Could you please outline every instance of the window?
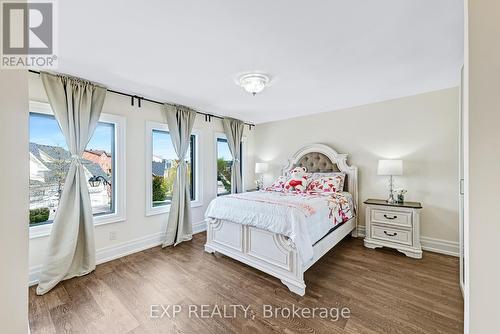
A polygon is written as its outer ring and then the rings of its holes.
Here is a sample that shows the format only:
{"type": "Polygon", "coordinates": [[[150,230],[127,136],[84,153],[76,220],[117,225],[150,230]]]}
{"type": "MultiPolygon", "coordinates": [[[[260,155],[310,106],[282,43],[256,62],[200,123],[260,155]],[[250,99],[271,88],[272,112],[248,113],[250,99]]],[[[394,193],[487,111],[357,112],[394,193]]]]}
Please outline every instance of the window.
{"type": "MultiPolygon", "coordinates": [[[[175,152],[167,125],[162,123],[148,122],[147,127],[148,138],[147,143],[147,150],[149,158],[147,169],[146,183],[147,199],[147,215],[167,212],[171,203],[178,162],[177,155],[175,152]]],[[[198,178],[197,169],[197,151],[196,146],[198,134],[194,131],[190,138],[190,144],[185,159],[188,166],[188,181],[192,206],[195,206],[199,204],[198,178]]]]}
{"type": "MultiPolygon", "coordinates": [[[[58,208],[67,172],[71,162],[71,156],[64,137],[54,116],[48,104],[31,102],[30,107],[30,142],[29,146],[30,166],[30,210],[29,221],[30,227],[38,227],[52,223],[58,208]]],[[[122,220],[122,199],[117,199],[117,189],[120,185],[121,176],[118,172],[117,167],[122,165],[116,160],[122,157],[122,151],[117,152],[117,139],[122,130],[120,117],[103,114],[84,152],[82,161],[86,179],[97,177],[96,182],[87,182],[95,223],[122,220]]],[[[48,233],[48,229],[42,233],[48,233]]]]}
{"type": "MultiPolygon", "coordinates": [[[[152,162],[152,189],[153,207],[170,204],[172,199],[173,187],[176,176],[176,172],[178,164],[177,157],[170,136],[169,132],[160,130],[152,130],[152,145],[153,149],[152,162]]],[[[192,173],[195,136],[191,134],[190,145],[185,160],[188,166],[188,180],[190,188],[190,192],[191,200],[194,200],[194,174],[192,173]]]]}
{"type": "MultiPolygon", "coordinates": [[[[227,140],[224,136],[221,135],[216,137],[217,163],[217,196],[225,195],[231,193],[231,178],[233,157],[232,157],[227,140]]],[[[243,143],[240,143],[240,149],[241,155],[240,168],[243,176],[243,143]]]]}
{"type": "Polygon", "coordinates": [[[89,142],[86,149],[83,154],[83,164],[85,169],[87,180],[92,176],[103,177],[94,185],[88,183],[93,215],[101,215],[110,214],[115,212],[114,202],[113,199],[115,196],[113,185],[115,182],[113,170],[114,160],[114,150],[115,126],[113,123],[99,122],[90,141],[89,142]]]}

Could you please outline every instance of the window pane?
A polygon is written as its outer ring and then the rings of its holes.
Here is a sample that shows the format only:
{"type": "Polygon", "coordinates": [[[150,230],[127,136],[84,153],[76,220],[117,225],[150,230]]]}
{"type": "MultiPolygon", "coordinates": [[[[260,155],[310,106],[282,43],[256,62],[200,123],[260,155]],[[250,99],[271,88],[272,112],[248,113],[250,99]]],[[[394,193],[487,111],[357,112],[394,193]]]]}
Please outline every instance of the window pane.
{"type": "MultiPolygon", "coordinates": [[[[68,150],[62,133],[54,116],[35,113],[30,113],[30,226],[51,223],[56,213],[69,166],[71,162],[71,155],[68,150]]],[[[83,162],[85,173],[87,179],[93,176],[99,176],[110,184],[105,184],[101,180],[99,185],[95,187],[88,186],[94,215],[114,212],[113,196],[114,144],[114,124],[99,122],[92,138],[83,156],[83,162]]]]}
{"type": "Polygon", "coordinates": [[[53,116],[33,113],[30,113],[30,143],[29,147],[30,153],[30,226],[51,223],[54,218],[62,191],[70,161],[70,155],[67,149],[66,143],[58,124],[53,116]]]}
{"type": "Polygon", "coordinates": [[[231,193],[231,180],[232,156],[230,152],[227,140],[222,138],[218,138],[217,141],[217,195],[222,195],[231,193]]]}
{"type": "MultiPolygon", "coordinates": [[[[172,199],[173,187],[176,176],[176,171],[178,163],[177,158],[170,136],[169,132],[160,130],[153,130],[152,135],[152,186],[152,206],[156,207],[170,204],[172,199]]],[[[188,165],[188,180],[190,187],[190,191],[191,199],[194,200],[194,174],[192,173],[194,157],[194,135],[192,135],[190,146],[186,155],[185,160],[188,165]]]]}
{"type": "Polygon", "coordinates": [[[93,214],[98,215],[109,214],[114,212],[114,190],[113,185],[115,184],[114,171],[114,150],[115,126],[111,123],[99,122],[90,141],[89,142],[83,155],[83,164],[85,168],[86,178],[88,180],[92,177],[98,177],[97,182],[89,182],[88,184],[93,214]]]}

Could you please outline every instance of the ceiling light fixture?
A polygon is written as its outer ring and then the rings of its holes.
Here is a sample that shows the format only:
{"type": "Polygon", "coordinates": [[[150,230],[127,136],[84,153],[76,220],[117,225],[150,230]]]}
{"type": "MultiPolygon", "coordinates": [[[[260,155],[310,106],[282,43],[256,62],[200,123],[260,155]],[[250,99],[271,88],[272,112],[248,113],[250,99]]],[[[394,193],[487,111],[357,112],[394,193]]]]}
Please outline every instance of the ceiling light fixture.
{"type": "Polygon", "coordinates": [[[260,73],[248,73],[240,76],[236,81],[236,83],[249,93],[255,96],[256,94],[261,92],[264,88],[268,86],[270,82],[270,78],[268,75],[260,73]]]}

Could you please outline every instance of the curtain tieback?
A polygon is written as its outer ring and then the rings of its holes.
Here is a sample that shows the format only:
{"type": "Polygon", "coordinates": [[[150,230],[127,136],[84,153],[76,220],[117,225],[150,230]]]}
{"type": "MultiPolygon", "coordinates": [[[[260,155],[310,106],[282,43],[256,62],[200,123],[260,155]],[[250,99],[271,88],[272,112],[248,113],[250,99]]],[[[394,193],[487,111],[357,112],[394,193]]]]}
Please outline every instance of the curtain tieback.
{"type": "Polygon", "coordinates": [[[72,163],[73,162],[74,162],[78,165],[81,165],[82,163],[82,157],[79,155],[75,154],[71,156],[72,163]]]}
{"type": "Polygon", "coordinates": [[[233,159],[233,162],[240,162],[240,159],[233,159]]]}

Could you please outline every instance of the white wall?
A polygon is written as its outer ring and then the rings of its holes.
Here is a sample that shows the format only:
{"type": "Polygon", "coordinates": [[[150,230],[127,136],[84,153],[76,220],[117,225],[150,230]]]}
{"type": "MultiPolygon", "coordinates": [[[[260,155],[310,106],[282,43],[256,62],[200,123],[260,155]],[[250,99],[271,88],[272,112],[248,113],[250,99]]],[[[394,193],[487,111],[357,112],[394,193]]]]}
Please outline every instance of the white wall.
{"type": "Polygon", "coordinates": [[[466,333],[497,333],[500,292],[500,274],[498,238],[500,234],[500,220],[498,214],[500,179],[500,110],[499,98],[500,86],[500,45],[498,37],[500,33],[500,2],[483,0],[468,1],[468,51],[466,46],[466,59],[465,68],[468,75],[468,103],[465,108],[468,113],[468,171],[466,187],[466,216],[468,247],[468,253],[465,258],[468,271],[468,282],[465,313],[466,321],[466,333]]]}
{"type": "MultiPolygon", "coordinates": [[[[305,145],[313,143],[321,143],[329,145],[341,153],[349,154],[348,162],[359,167],[359,178],[360,202],[370,198],[387,198],[387,177],[377,176],[377,159],[404,159],[404,176],[396,178],[396,185],[408,189],[407,200],[422,202],[424,208],[422,212],[422,236],[451,241],[454,249],[458,250],[458,164],[458,120],[459,92],[458,87],[439,91],[342,110],[258,125],[255,137],[255,161],[269,161],[274,167],[274,176],[268,175],[264,179],[268,182],[279,173],[279,169],[296,150],[305,145]]],[[[364,225],[364,205],[358,211],[360,215],[360,224],[364,225]]]]}
{"type": "Polygon", "coordinates": [[[28,135],[28,75],[26,71],[8,70],[0,70],[0,154],[2,161],[0,172],[2,185],[0,195],[0,210],[3,219],[0,223],[0,263],[1,267],[0,282],[0,333],[24,334],[28,332],[28,211],[29,202],[28,198],[29,172],[28,135]]]}
{"type": "MultiPolygon", "coordinates": [[[[124,251],[127,247],[116,250],[117,246],[132,242],[137,246],[146,246],[158,238],[165,229],[168,214],[163,214],[146,217],[145,212],[146,203],[145,174],[145,159],[149,159],[146,155],[145,132],[147,120],[167,123],[160,105],[144,102],[141,108],[131,106],[130,99],[113,93],[108,93],[102,111],[104,113],[126,116],[126,220],[122,222],[97,226],[95,231],[97,255],[98,259],[112,256],[117,251],[124,251]],[[116,240],[110,240],[110,232],[116,232],[116,240]]],[[[193,208],[192,213],[193,224],[200,228],[203,221],[206,207],[216,195],[215,133],[223,133],[222,122],[218,119],[212,118],[212,122],[205,122],[203,115],[198,117],[193,128],[201,130],[198,149],[201,154],[201,160],[198,165],[201,170],[203,194],[203,206],[193,208]]],[[[250,132],[247,125],[245,130],[247,157],[244,157],[245,184],[246,188],[252,188],[254,183],[253,142],[254,128],[250,132]]],[[[36,273],[39,268],[46,254],[48,237],[30,239],[30,270],[36,273]]],[[[30,96],[31,100],[43,102],[47,101],[46,95],[38,75],[32,73],[29,78],[30,96]]]]}

